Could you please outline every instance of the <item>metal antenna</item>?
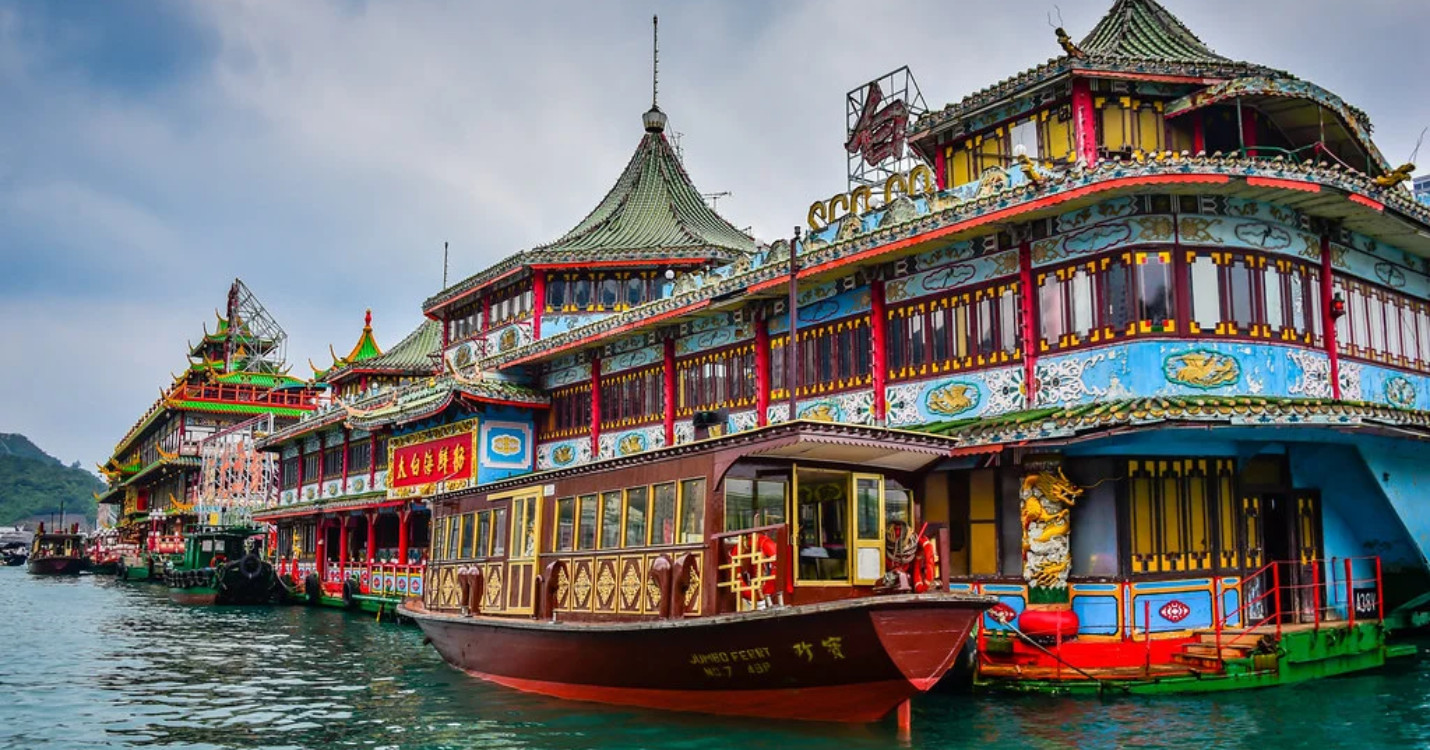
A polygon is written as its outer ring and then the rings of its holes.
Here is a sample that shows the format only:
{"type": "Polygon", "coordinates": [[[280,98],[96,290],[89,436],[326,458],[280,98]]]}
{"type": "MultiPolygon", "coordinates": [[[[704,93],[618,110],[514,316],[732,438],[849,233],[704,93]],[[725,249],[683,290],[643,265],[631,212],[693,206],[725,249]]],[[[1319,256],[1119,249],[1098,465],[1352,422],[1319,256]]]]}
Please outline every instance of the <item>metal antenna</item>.
{"type": "Polygon", "coordinates": [[[659,57],[658,36],[658,15],[653,15],[653,68],[652,91],[652,108],[657,110],[658,86],[658,61],[659,57]]]}
{"type": "Polygon", "coordinates": [[[1420,134],[1415,147],[1408,161],[1414,163],[1418,157],[1418,153],[1424,141],[1426,133],[1430,128],[1424,128],[1420,134]]]}
{"type": "Polygon", "coordinates": [[[449,257],[448,250],[448,242],[444,241],[444,258],[443,267],[442,288],[447,289],[449,263],[448,262],[449,257]]]}

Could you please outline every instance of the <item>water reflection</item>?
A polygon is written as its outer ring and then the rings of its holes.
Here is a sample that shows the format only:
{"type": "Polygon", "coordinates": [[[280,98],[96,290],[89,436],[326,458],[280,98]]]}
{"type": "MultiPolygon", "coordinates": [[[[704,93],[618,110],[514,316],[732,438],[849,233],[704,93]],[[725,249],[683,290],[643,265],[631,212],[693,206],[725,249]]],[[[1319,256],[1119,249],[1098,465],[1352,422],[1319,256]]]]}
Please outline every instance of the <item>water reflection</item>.
{"type": "MultiPolygon", "coordinates": [[[[691,716],[564,702],[490,686],[445,668],[416,630],[336,611],[299,608],[186,608],[169,603],[162,586],[91,579],[40,579],[16,569],[0,569],[0,608],[8,617],[0,669],[0,747],[33,748],[487,748],[879,748],[893,746],[893,726],[777,725],[762,721],[691,716]]],[[[1417,662],[1381,673],[1267,691],[1175,698],[1015,698],[936,694],[915,703],[913,744],[918,747],[1238,747],[1273,748],[1342,746],[1412,747],[1430,744],[1430,666],[1417,662]]]]}

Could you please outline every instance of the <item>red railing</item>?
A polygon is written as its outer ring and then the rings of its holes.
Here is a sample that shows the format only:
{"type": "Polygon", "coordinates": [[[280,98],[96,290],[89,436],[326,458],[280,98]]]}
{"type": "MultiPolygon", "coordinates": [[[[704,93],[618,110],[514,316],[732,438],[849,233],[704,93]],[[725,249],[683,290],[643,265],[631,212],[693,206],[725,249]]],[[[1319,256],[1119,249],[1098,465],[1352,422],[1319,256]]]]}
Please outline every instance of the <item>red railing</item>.
{"type": "MultiPolygon", "coordinates": [[[[1343,605],[1345,614],[1344,622],[1351,628],[1356,625],[1357,584],[1362,584],[1361,593],[1370,590],[1364,585],[1373,582],[1377,623],[1384,620],[1384,598],[1381,560],[1377,555],[1307,561],[1272,561],[1242,578],[1239,587],[1242,594],[1239,607],[1223,616],[1217,614],[1221,606],[1221,594],[1214,591],[1213,603],[1216,656],[1221,660],[1223,646],[1234,646],[1243,638],[1268,625],[1274,625],[1275,638],[1280,639],[1283,625],[1288,615],[1297,623],[1304,624],[1303,617],[1309,614],[1313,631],[1318,631],[1324,622],[1339,621],[1335,616],[1343,605]],[[1354,574],[1355,561],[1372,561],[1374,573],[1357,578],[1354,574]],[[1249,600],[1246,596],[1249,582],[1263,582],[1263,591],[1249,600]],[[1235,619],[1238,632],[1229,640],[1223,642],[1223,631],[1235,619]],[[1283,592],[1290,592],[1294,611],[1283,611],[1283,592]],[[1310,580],[1297,583],[1283,582],[1283,570],[1287,580],[1304,579],[1308,571],[1310,580]],[[1248,624],[1254,613],[1260,613],[1260,619],[1248,624]],[[1343,581],[1337,574],[1344,570],[1343,581]]],[[[1144,616],[1150,621],[1150,612],[1144,616]]]]}
{"type": "Polygon", "coordinates": [[[196,384],[184,383],[175,386],[168,397],[174,400],[197,400],[245,403],[265,406],[311,409],[317,406],[317,392],[307,389],[275,389],[270,387],[239,384],[196,384]]]}

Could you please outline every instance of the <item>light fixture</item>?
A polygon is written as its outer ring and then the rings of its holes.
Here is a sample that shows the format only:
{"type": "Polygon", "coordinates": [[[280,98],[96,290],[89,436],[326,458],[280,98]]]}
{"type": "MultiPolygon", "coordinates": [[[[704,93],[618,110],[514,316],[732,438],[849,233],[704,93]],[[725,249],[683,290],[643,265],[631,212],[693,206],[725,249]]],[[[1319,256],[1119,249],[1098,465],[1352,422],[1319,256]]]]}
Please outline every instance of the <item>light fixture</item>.
{"type": "Polygon", "coordinates": [[[1333,297],[1330,311],[1332,319],[1335,320],[1345,315],[1346,311],[1345,301],[1341,292],[1336,292],[1333,297]]]}
{"type": "Polygon", "coordinates": [[[672,269],[668,269],[664,271],[664,276],[666,280],[672,280],[676,277],[676,272],[672,269]]]}

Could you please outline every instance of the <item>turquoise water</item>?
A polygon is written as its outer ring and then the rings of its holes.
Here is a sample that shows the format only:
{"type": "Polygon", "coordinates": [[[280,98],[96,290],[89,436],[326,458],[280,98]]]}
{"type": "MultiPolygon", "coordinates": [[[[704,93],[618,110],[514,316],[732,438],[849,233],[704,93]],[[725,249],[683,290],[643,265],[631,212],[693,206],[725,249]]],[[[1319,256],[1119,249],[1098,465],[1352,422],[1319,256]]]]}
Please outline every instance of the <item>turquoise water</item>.
{"type": "MultiPolygon", "coordinates": [[[[300,608],[186,608],[168,603],[162,587],[97,579],[36,579],[19,568],[0,568],[0,748],[574,748],[878,748],[899,746],[892,723],[864,726],[788,725],[602,707],[530,696],[481,683],[446,668],[416,630],[337,611],[300,608]]],[[[1377,673],[1273,690],[1180,698],[1063,699],[932,694],[915,701],[911,747],[1079,748],[1084,747],[1406,748],[1430,746],[1430,659],[1419,659],[1377,673]]]]}

